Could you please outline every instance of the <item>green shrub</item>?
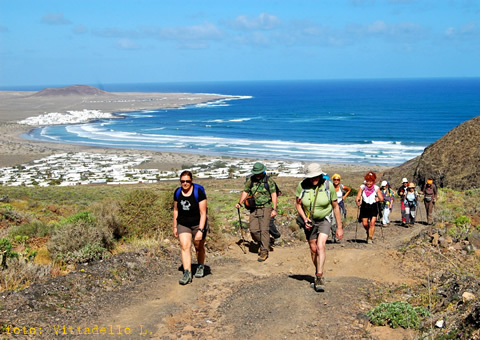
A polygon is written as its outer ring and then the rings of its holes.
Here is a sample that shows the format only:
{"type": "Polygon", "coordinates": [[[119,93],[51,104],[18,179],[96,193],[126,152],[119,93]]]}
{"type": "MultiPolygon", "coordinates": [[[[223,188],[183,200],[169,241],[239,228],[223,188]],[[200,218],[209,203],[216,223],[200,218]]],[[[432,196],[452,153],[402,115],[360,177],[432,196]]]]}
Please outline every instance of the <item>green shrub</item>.
{"type": "Polygon", "coordinates": [[[83,222],[89,224],[93,224],[97,223],[95,218],[90,212],[86,211],[82,211],[82,212],[77,213],[67,218],[62,220],[59,222],[59,226],[80,222],[83,222]]]}
{"type": "Polygon", "coordinates": [[[18,257],[18,253],[14,251],[12,251],[12,246],[11,242],[7,239],[5,238],[1,238],[0,241],[0,246],[1,266],[4,270],[8,267],[7,262],[8,259],[18,257]]]}
{"type": "Polygon", "coordinates": [[[172,215],[173,203],[173,192],[167,191],[157,194],[152,190],[142,189],[138,189],[127,194],[123,201],[121,201],[119,211],[121,222],[125,227],[129,236],[147,236],[155,234],[159,232],[165,232],[171,229],[173,214],[172,215]]]}
{"type": "Polygon", "coordinates": [[[412,307],[409,303],[401,301],[397,301],[392,303],[382,303],[367,313],[368,318],[374,325],[381,326],[388,324],[393,328],[398,328],[396,327],[419,329],[421,319],[429,315],[429,312],[423,307],[412,307]]]}
{"type": "Polygon", "coordinates": [[[54,259],[69,263],[74,263],[94,261],[104,258],[108,255],[107,251],[113,247],[113,237],[111,232],[106,228],[97,227],[96,223],[92,224],[80,219],[75,219],[77,221],[62,225],[55,229],[47,246],[50,253],[54,259]]]}
{"type": "Polygon", "coordinates": [[[51,230],[51,226],[50,226],[44,222],[38,220],[34,220],[33,222],[21,224],[17,226],[13,226],[9,231],[9,237],[14,238],[17,236],[26,236],[30,238],[37,237],[43,237],[49,234],[51,230]]]}
{"type": "Polygon", "coordinates": [[[120,212],[120,205],[117,199],[106,199],[101,202],[93,204],[90,208],[97,221],[97,225],[102,226],[108,228],[116,239],[119,239],[127,234],[126,228],[123,224],[119,216],[120,212]]]}

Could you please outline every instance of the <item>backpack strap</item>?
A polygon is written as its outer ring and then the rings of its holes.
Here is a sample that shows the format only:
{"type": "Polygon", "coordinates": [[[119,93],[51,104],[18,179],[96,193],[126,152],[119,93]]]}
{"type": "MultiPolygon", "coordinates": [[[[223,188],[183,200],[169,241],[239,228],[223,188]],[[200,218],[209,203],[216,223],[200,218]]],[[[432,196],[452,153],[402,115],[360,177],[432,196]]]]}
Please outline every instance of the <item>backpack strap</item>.
{"type": "Polygon", "coordinates": [[[330,182],[330,180],[329,179],[325,179],[324,184],[324,191],[325,191],[330,202],[330,203],[332,202],[329,188],[330,182]]]}
{"type": "MultiPolygon", "coordinates": [[[[200,201],[199,200],[199,190],[200,190],[205,193],[205,190],[203,186],[195,183],[193,183],[194,190],[193,191],[196,202],[200,201]]],[[[178,199],[181,191],[181,187],[178,187],[175,192],[175,197],[177,201],[178,199]]]]}

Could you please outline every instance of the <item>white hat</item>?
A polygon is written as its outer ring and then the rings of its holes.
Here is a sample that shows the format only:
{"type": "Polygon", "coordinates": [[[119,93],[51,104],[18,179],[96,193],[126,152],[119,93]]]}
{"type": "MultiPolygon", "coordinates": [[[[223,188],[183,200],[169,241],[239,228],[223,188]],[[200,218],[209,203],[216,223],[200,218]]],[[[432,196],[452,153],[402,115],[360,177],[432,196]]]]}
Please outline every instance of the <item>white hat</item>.
{"type": "Polygon", "coordinates": [[[403,178],[402,181],[402,183],[408,183],[409,181],[408,182],[407,178],[403,178]]]}
{"type": "Polygon", "coordinates": [[[321,175],[325,175],[325,174],[322,170],[319,163],[312,163],[307,166],[305,173],[306,178],[312,178],[317,177],[321,175]]]}
{"type": "Polygon", "coordinates": [[[385,180],[384,179],[381,183],[381,186],[384,187],[388,185],[388,182],[385,180]]]}

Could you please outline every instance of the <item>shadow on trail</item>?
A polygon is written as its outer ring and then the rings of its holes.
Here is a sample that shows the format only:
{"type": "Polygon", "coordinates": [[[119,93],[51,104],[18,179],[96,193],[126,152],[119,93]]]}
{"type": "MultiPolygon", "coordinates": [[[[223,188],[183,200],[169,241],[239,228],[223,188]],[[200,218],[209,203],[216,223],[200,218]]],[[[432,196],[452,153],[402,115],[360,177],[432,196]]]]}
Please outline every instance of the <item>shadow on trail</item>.
{"type": "Polygon", "coordinates": [[[308,275],[302,274],[303,275],[297,274],[293,274],[288,276],[288,277],[299,281],[306,281],[310,283],[314,283],[314,277],[312,275],[308,275]]]}

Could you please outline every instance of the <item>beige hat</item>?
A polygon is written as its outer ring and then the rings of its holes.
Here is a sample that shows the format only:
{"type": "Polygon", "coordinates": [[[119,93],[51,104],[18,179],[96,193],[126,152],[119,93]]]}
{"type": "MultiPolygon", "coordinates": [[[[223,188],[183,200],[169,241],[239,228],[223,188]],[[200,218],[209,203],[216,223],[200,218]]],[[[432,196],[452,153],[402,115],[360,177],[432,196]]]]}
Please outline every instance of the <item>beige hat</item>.
{"type": "Polygon", "coordinates": [[[305,176],[307,178],[312,178],[317,177],[321,175],[325,175],[326,173],[323,172],[321,168],[319,163],[311,163],[306,167],[305,176]]]}
{"type": "Polygon", "coordinates": [[[410,183],[408,187],[409,188],[415,188],[416,187],[414,183],[410,183]]]}

